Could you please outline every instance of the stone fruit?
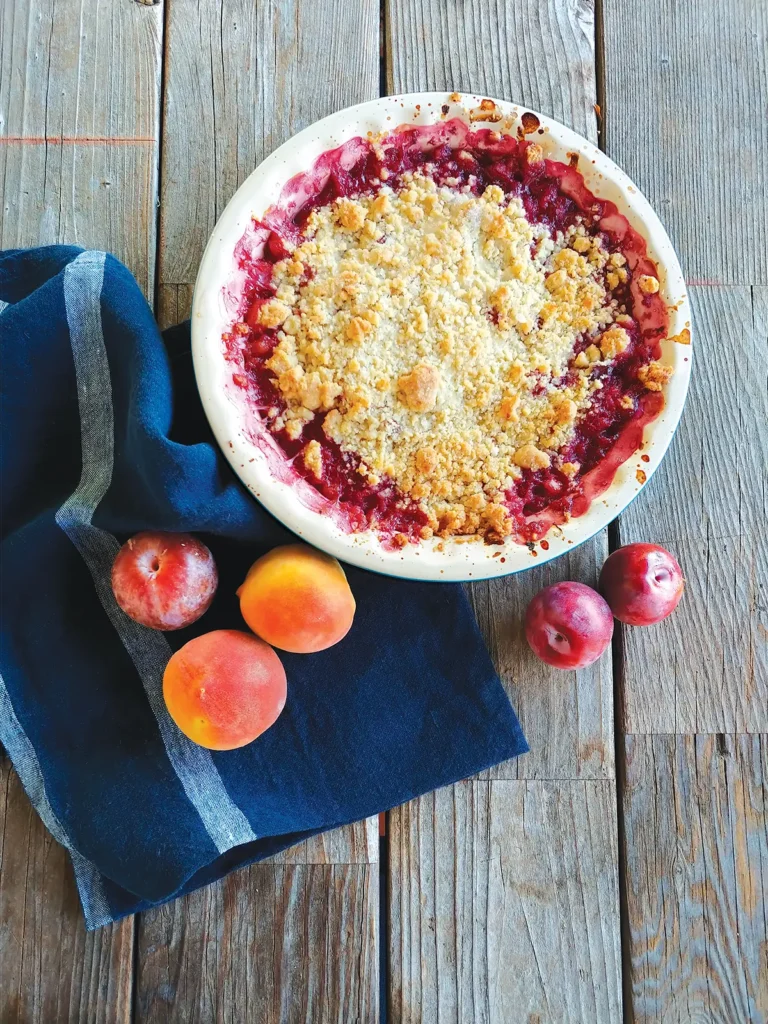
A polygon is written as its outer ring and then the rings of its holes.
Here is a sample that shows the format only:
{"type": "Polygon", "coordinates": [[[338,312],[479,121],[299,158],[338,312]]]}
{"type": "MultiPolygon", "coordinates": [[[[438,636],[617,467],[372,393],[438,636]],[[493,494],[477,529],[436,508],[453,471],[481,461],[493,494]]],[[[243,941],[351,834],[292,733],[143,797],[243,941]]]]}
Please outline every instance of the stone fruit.
{"type": "Polygon", "coordinates": [[[210,605],[217,587],[218,576],[211,550],[190,534],[158,532],[140,532],[125,543],[118,553],[112,567],[111,582],[116,601],[125,613],[136,621],[151,628],[167,631],[186,627],[200,618],[210,605]]]}
{"type": "Polygon", "coordinates": [[[645,543],[633,543],[620,548],[611,554],[603,565],[599,581],[599,588],[609,605],[614,616],[627,625],[641,626],[655,624],[669,615],[679,603],[684,590],[684,580],[681,568],[674,556],[661,546],[645,543]]]}
{"type": "Polygon", "coordinates": [[[304,544],[293,544],[275,548],[254,563],[238,592],[242,615],[249,627],[260,637],[279,649],[295,653],[311,653],[323,650],[339,642],[349,630],[352,624],[356,606],[343,569],[337,560],[304,544]]]}
{"type": "Polygon", "coordinates": [[[592,588],[578,582],[562,582],[543,588],[530,602],[526,610],[525,629],[527,640],[534,653],[546,663],[560,669],[575,669],[585,667],[598,659],[610,644],[613,632],[613,617],[606,601],[592,588]]]}
{"type": "Polygon", "coordinates": [[[170,715],[183,734],[202,746],[217,750],[233,749],[250,743],[275,723],[286,703],[286,676],[283,666],[274,650],[260,638],[235,630],[217,630],[194,638],[173,654],[166,667],[163,680],[163,695],[170,715]]]}

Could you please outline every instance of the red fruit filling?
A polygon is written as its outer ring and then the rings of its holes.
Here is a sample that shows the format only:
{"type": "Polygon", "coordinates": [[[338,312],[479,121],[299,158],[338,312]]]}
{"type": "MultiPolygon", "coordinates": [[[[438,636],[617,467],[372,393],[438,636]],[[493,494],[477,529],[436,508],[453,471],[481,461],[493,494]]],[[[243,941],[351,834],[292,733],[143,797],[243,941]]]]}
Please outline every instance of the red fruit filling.
{"type": "MultiPolygon", "coordinates": [[[[358,137],[321,156],[310,170],[291,179],[261,222],[256,219],[235,248],[238,271],[225,290],[225,298],[233,314],[233,327],[223,336],[225,353],[232,366],[232,379],[250,415],[250,435],[261,450],[267,429],[295,476],[304,478],[321,497],[317,506],[351,532],[374,529],[386,545],[399,545],[426,536],[427,514],[388,480],[372,486],[357,471],[361,460],[324,435],[320,415],[307,425],[298,441],[267,425],[266,409],[284,410],[285,404],[266,362],[277,342],[277,331],[259,324],[259,308],[273,295],[272,268],[303,240],[302,230],[312,210],[342,198],[375,194],[385,184],[398,192],[404,172],[418,172],[432,177],[437,184],[481,195],[491,183],[522,202],[529,222],[545,225],[553,235],[579,222],[590,235],[601,235],[604,249],[624,255],[630,279],[609,291],[634,319],[626,328],[631,345],[613,361],[592,371],[602,384],[566,447],[560,449],[561,462],[579,463],[579,473],[572,478],[554,466],[540,470],[526,469],[505,496],[517,541],[527,543],[542,538],[551,526],[585,513],[594,498],[609,486],[619,466],[641,445],[644,426],[662,411],[663,395],[646,389],[637,375],[640,368],[657,358],[668,327],[667,309],[659,294],[645,294],[633,283],[642,275],[658,276],[656,265],[648,258],[645,240],[610,201],[600,199],[588,190],[576,166],[549,160],[527,161],[528,141],[485,129],[473,130],[458,118],[438,125],[398,129],[376,143],[358,137]],[[319,481],[297,455],[313,439],[323,450],[323,476],[319,481]]],[[[574,358],[593,341],[584,334],[575,347],[574,358]]]]}

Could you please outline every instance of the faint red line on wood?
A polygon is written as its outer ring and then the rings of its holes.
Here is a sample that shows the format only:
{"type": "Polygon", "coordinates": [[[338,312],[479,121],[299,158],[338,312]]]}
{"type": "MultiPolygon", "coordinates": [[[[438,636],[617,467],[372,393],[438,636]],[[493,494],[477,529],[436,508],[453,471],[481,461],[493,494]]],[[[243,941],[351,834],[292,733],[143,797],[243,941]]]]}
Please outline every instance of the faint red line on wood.
{"type": "Polygon", "coordinates": [[[105,144],[148,144],[155,143],[156,139],[149,137],[117,137],[95,136],[55,136],[51,137],[39,136],[0,136],[0,144],[29,144],[33,145],[50,144],[88,144],[92,145],[105,144]]]}

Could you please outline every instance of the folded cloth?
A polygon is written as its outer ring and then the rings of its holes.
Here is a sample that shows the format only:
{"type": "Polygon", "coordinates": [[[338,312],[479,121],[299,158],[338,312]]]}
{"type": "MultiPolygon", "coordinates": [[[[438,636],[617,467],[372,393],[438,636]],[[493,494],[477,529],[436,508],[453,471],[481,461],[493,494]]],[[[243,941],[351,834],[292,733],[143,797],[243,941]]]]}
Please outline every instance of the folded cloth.
{"type": "Polygon", "coordinates": [[[254,558],[292,537],[242,487],[212,441],[190,370],[188,323],[161,335],[133,277],[113,256],[62,246],[0,253],[0,334],[2,338],[2,591],[0,736],[36,809],[55,838],[70,850],[88,929],[171,899],[324,830],[361,819],[526,751],[527,746],[460,587],[395,580],[348,568],[348,577],[358,605],[355,623],[347,639],[312,657],[279,653],[288,677],[288,704],[275,725],[250,745],[230,752],[209,752],[186,739],[167,714],[162,697],[162,672],[172,651],[203,631],[243,627],[234,592],[254,558]],[[110,586],[110,566],[122,541],[143,528],[196,532],[211,547],[220,571],[219,591],[209,612],[193,627],[165,635],[135,624],[116,606],[110,586]]]}

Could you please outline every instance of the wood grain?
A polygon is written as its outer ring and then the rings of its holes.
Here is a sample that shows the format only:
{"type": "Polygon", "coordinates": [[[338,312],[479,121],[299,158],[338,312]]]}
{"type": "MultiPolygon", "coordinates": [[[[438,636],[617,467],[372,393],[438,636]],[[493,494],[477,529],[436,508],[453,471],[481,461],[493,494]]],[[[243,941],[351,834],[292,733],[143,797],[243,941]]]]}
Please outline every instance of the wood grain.
{"type": "Polygon", "coordinates": [[[768,511],[766,452],[768,448],[768,288],[691,288],[695,333],[691,391],[682,422],[669,454],[641,497],[621,516],[621,542],[654,540],[677,554],[687,579],[686,593],[674,616],[652,628],[624,630],[623,728],[628,733],[768,732],[768,553],[765,542],[768,511]]]}
{"type": "Polygon", "coordinates": [[[424,90],[437,90],[478,92],[528,105],[569,125],[594,142],[598,139],[595,114],[596,88],[594,69],[594,6],[589,0],[524,0],[512,3],[507,0],[386,0],[388,91],[397,93],[424,90]]]}
{"type": "MultiPolygon", "coordinates": [[[[168,0],[160,212],[158,310],[161,327],[188,317],[193,286],[202,252],[214,225],[235,190],[265,156],[301,128],[334,110],[379,94],[379,0],[321,5],[298,0],[168,0]]],[[[138,1019],[196,1021],[376,1021],[378,1013],[378,823],[374,818],[293,847],[272,861],[237,872],[215,886],[141,917],[139,928],[138,1019]]]]}
{"type": "Polygon", "coordinates": [[[632,735],[624,737],[622,798],[628,922],[630,1017],[637,1022],[768,1021],[768,973],[765,896],[766,834],[766,737],[722,734],[768,731],[768,665],[765,591],[768,563],[765,553],[768,335],[768,297],[767,276],[768,207],[765,50],[766,6],[738,0],[715,6],[664,1],[653,6],[618,3],[604,5],[605,99],[605,148],[642,187],[667,225],[693,288],[694,361],[691,391],[681,427],[665,462],[644,494],[620,518],[619,541],[655,540],[678,554],[687,579],[686,594],[674,617],[654,628],[621,632],[621,726],[630,733],[686,733],[691,735],[632,735]]]}
{"type": "MultiPolygon", "coordinates": [[[[0,5],[0,248],[65,242],[111,250],[130,267],[148,297],[152,296],[155,256],[159,99],[162,10],[108,0],[21,0],[0,5]]],[[[7,762],[3,762],[0,778],[0,833],[3,843],[0,871],[0,1019],[5,1022],[129,1021],[132,989],[133,925],[130,921],[86,935],[68,857],[44,829],[7,762]]]]}
{"type": "Polygon", "coordinates": [[[288,849],[270,859],[270,863],[291,864],[377,864],[379,859],[379,830],[377,817],[371,817],[362,821],[318,835],[302,843],[288,849]]]}
{"type": "MultiPolygon", "coordinates": [[[[390,878],[392,929],[390,952],[392,1015],[394,1021],[614,1021],[620,1013],[620,973],[613,734],[613,688],[610,658],[581,673],[558,673],[535,661],[526,648],[520,628],[521,614],[531,596],[546,583],[570,577],[592,581],[608,550],[605,533],[557,562],[512,578],[473,584],[468,590],[490,650],[533,748],[532,754],[485,774],[494,781],[464,783],[390,812],[390,878]],[[588,852],[611,885],[574,875],[578,858],[588,852]]],[[[572,125],[596,142],[597,138],[593,6],[572,0],[529,0],[513,4],[497,0],[468,3],[457,0],[386,0],[388,85],[395,92],[423,89],[477,91],[523,103],[572,125]]]]}
{"type": "Polygon", "coordinates": [[[142,927],[139,939],[137,1021],[226,1022],[257,1021],[261,1024],[326,1022],[372,1024],[378,1020],[378,955],[377,950],[378,874],[363,865],[318,865],[306,866],[261,864],[248,867],[205,889],[142,916],[142,927]]]}
{"type": "Polygon", "coordinates": [[[147,296],[151,297],[154,281],[162,8],[109,0],[18,0],[0,5],[0,248],[64,242],[110,250],[129,266],[147,296]]]}
{"type": "Polygon", "coordinates": [[[263,158],[302,128],[335,110],[379,95],[379,0],[334,1],[329,4],[306,3],[301,0],[223,0],[170,0],[169,16],[162,166],[159,270],[161,315],[167,315],[166,289],[174,287],[173,316],[182,319],[189,314],[191,291],[205,244],[216,222],[233,193],[263,158]]]}
{"type": "MultiPolygon", "coordinates": [[[[467,4],[451,0],[446,5],[435,0],[389,0],[386,10],[389,88],[396,92],[420,89],[472,89],[528,104],[567,123],[596,142],[593,11],[589,4],[549,0],[545,5],[534,0],[512,5],[496,0],[467,4]],[[564,55],[557,64],[543,57],[546,51],[564,55]]],[[[576,674],[548,670],[528,652],[520,628],[521,613],[532,596],[544,585],[563,579],[593,579],[607,553],[607,531],[567,558],[516,577],[473,585],[469,589],[479,622],[530,743],[533,752],[514,763],[494,769],[493,777],[559,778],[610,778],[614,775],[612,673],[609,659],[576,674]]]]}
{"type": "Polygon", "coordinates": [[[54,841],[35,812],[7,758],[0,759],[0,1019],[5,1024],[49,1024],[77,1022],[84,1024],[126,1024],[130,1019],[133,949],[133,920],[127,920],[92,933],[86,933],[69,858],[64,849],[54,841]]]}
{"type": "Polygon", "coordinates": [[[631,964],[630,975],[635,1022],[674,1024],[691,1021],[756,1022],[768,1021],[768,902],[768,837],[766,794],[768,751],[766,737],[741,736],[626,736],[626,787],[623,795],[631,964]]]}
{"type": "Polygon", "coordinates": [[[768,6],[754,0],[731,0],[713,5],[699,0],[687,3],[665,0],[647,5],[620,0],[604,4],[605,58],[605,143],[608,152],[642,188],[668,228],[690,281],[726,284],[768,284],[768,80],[765,57],[768,46],[768,6]]]}
{"type": "MultiPolygon", "coordinates": [[[[389,88],[395,92],[428,89],[487,91],[490,95],[528,104],[569,124],[596,143],[594,44],[592,5],[571,0],[512,4],[497,0],[468,4],[452,0],[389,0],[386,10],[389,88]],[[545,55],[553,53],[563,55],[556,63],[545,55]]],[[[566,579],[594,580],[608,550],[606,531],[568,557],[516,577],[475,584],[468,588],[481,628],[531,746],[532,754],[490,772],[493,778],[613,778],[613,675],[609,658],[581,672],[564,673],[547,668],[530,653],[521,633],[521,616],[529,600],[544,585],[566,579]]]]}
{"type": "Polygon", "coordinates": [[[568,1020],[613,1022],[621,1018],[620,948],[615,921],[618,916],[615,791],[611,782],[470,781],[423,797],[390,818],[390,849],[393,877],[391,912],[391,1019],[398,1024],[440,1020],[446,1024],[503,1024],[510,1021],[562,1022],[568,1020]]]}
{"type": "Polygon", "coordinates": [[[475,583],[466,588],[498,672],[516,709],[531,750],[529,754],[491,769],[487,774],[488,778],[569,779],[614,779],[613,690],[611,658],[605,657],[586,669],[568,672],[551,669],[534,656],[525,639],[523,625],[525,609],[530,598],[542,587],[561,580],[577,580],[595,586],[599,569],[607,554],[607,537],[603,534],[592,542],[581,546],[558,560],[530,570],[521,576],[475,583]]]}

